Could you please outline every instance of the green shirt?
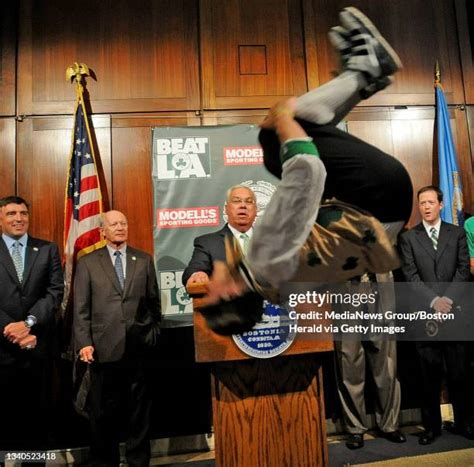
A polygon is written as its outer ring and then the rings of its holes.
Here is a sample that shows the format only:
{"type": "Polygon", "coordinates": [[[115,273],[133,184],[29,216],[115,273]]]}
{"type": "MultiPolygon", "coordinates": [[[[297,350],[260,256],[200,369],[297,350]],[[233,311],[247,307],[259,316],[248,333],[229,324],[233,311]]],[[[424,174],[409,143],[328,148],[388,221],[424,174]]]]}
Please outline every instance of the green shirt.
{"type": "Polygon", "coordinates": [[[474,216],[468,219],[464,224],[464,228],[466,233],[468,246],[469,250],[469,254],[471,258],[474,258],[474,216]]]}

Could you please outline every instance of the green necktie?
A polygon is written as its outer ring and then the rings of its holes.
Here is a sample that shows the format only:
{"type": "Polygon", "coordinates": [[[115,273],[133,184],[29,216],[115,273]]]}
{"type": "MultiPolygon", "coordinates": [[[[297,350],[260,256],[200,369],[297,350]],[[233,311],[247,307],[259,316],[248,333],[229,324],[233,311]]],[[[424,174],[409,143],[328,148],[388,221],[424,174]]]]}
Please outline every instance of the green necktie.
{"type": "Polygon", "coordinates": [[[250,240],[248,235],[245,233],[241,233],[240,236],[239,236],[242,241],[241,246],[242,244],[242,249],[244,254],[247,254],[249,241],[250,240]]]}

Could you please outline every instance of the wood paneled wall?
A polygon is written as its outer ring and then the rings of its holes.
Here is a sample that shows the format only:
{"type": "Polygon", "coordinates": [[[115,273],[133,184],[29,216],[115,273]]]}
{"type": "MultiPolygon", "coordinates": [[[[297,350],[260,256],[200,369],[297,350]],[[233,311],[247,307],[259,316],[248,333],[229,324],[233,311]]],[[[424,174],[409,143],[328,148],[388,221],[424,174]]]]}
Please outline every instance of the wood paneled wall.
{"type": "Polygon", "coordinates": [[[335,56],[329,44],[326,34],[329,28],[338,24],[338,12],[344,7],[350,5],[357,7],[367,14],[375,22],[382,33],[398,53],[404,65],[403,71],[396,76],[395,83],[384,91],[374,96],[363,105],[427,105],[434,104],[433,84],[434,65],[438,59],[442,72],[442,78],[448,103],[464,103],[463,87],[457,38],[454,2],[443,0],[410,0],[392,1],[368,0],[314,0],[315,8],[321,14],[315,15],[315,29],[317,33],[317,49],[322,51],[319,55],[320,77],[323,83],[331,78],[330,72],[336,68],[335,56]]]}
{"type": "Polygon", "coordinates": [[[7,0],[0,3],[1,26],[0,41],[0,195],[16,192],[32,201],[32,233],[61,242],[64,188],[72,122],[74,87],[65,80],[65,68],[75,61],[87,63],[95,75],[87,80],[94,120],[97,150],[104,170],[104,180],[110,206],[125,211],[131,220],[131,243],[152,252],[151,128],[160,125],[204,125],[259,122],[269,106],[277,99],[302,93],[329,80],[337,66],[337,58],[327,39],[327,30],[338,22],[337,12],[349,3],[357,6],[374,19],[381,31],[400,53],[404,66],[393,85],[360,105],[349,116],[349,130],[398,157],[406,164],[416,188],[436,180],[436,167],[432,157],[434,116],[433,71],[436,60],[440,63],[443,83],[451,109],[452,124],[462,172],[466,210],[474,211],[472,174],[473,168],[474,94],[473,51],[469,27],[467,0],[399,0],[393,3],[374,0],[152,0],[88,0],[66,4],[59,0],[7,0]]]}
{"type": "Polygon", "coordinates": [[[199,91],[197,22],[197,3],[192,0],[161,0],[157,1],[141,0],[85,0],[65,5],[62,0],[50,0],[44,1],[22,0],[20,12],[18,67],[18,113],[31,115],[70,113],[74,95],[65,79],[65,69],[75,61],[87,63],[93,70],[96,78],[87,80],[93,112],[167,111],[199,108],[199,91]]]}

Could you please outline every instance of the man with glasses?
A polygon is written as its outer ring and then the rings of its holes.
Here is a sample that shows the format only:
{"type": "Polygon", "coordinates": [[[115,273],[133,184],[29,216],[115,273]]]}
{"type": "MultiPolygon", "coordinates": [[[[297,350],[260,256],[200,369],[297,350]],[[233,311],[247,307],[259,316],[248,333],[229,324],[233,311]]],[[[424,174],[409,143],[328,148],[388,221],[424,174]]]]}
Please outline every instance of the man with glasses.
{"type": "Polygon", "coordinates": [[[153,260],[150,255],[128,245],[128,224],[126,216],[118,211],[109,211],[103,215],[102,232],[107,242],[106,246],[83,257],[78,262],[74,286],[74,341],[80,360],[89,364],[91,385],[89,396],[89,410],[91,433],[91,466],[119,466],[119,422],[126,422],[128,430],[126,442],[126,456],[128,465],[135,467],[148,466],[150,458],[149,423],[151,400],[147,386],[143,362],[150,350],[156,345],[159,334],[160,310],[159,293],[153,260]]]}
{"type": "Polygon", "coordinates": [[[227,192],[225,207],[225,212],[228,218],[227,222],[223,228],[219,231],[197,237],[194,241],[194,250],[191,260],[188,265],[183,274],[183,282],[187,288],[190,284],[207,282],[213,271],[213,262],[217,260],[224,261],[226,257],[225,252],[224,240],[226,236],[234,236],[239,244],[243,252],[246,252],[249,243],[253,233],[253,226],[257,213],[256,197],[254,193],[249,187],[241,185],[237,185],[230,188],[227,192]]]}
{"type": "MultiPolygon", "coordinates": [[[[226,261],[225,239],[235,239],[235,243],[239,248],[240,253],[246,255],[254,230],[253,226],[257,213],[257,207],[255,194],[249,187],[242,185],[236,185],[228,189],[226,198],[225,211],[228,219],[224,227],[218,231],[197,237],[194,242],[194,249],[192,257],[183,274],[183,283],[188,288],[190,284],[199,283],[206,283],[213,272],[215,261],[226,261]]],[[[219,332],[236,333],[240,331],[241,326],[248,327],[248,319],[254,320],[253,316],[260,316],[262,309],[262,299],[237,304],[237,308],[241,307],[246,309],[246,313],[242,314],[230,304],[223,304],[220,308],[219,313],[212,313],[206,317],[209,326],[219,332]]]]}

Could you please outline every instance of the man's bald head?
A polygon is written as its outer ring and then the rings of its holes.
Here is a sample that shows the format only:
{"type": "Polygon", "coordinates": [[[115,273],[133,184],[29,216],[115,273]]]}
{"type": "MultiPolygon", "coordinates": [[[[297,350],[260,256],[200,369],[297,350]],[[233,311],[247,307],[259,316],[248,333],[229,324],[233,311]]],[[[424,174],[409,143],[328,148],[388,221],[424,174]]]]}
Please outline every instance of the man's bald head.
{"type": "Polygon", "coordinates": [[[102,214],[102,232],[108,244],[117,249],[127,242],[128,238],[128,222],[126,216],[121,212],[116,210],[112,210],[102,214]]]}

